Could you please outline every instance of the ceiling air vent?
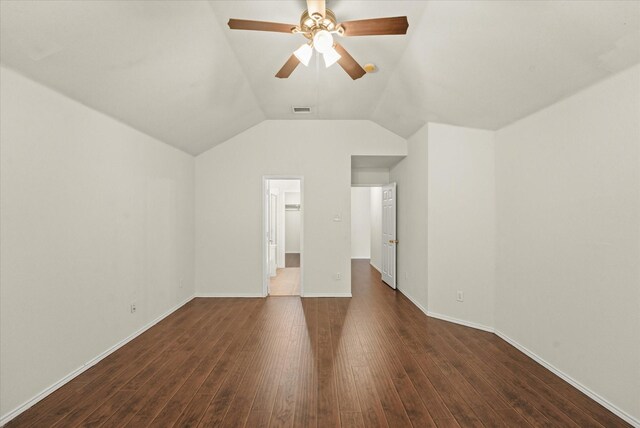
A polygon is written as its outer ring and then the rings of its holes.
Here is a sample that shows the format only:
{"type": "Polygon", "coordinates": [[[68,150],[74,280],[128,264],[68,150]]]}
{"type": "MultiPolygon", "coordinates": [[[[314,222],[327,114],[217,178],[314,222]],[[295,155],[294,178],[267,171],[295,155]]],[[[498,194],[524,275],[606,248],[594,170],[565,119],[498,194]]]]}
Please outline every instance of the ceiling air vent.
{"type": "Polygon", "coordinates": [[[292,106],[292,112],[295,114],[308,114],[312,113],[312,111],[311,107],[299,106],[292,106]]]}

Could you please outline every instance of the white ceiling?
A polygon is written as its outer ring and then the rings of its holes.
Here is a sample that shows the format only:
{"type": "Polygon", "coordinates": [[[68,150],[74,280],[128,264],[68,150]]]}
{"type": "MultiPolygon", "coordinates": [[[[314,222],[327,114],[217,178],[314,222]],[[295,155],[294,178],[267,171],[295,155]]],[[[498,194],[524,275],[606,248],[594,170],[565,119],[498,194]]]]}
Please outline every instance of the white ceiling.
{"type": "Polygon", "coordinates": [[[380,71],[353,82],[338,65],[325,69],[323,64],[298,67],[289,79],[278,80],[273,76],[303,39],[300,35],[228,30],[226,23],[229,18],[268,20],[296,24],[306,4],[303,0],[277,1],[9,1],[0,1],[0,61],[7,66],[188,153],[198,154],[265,119],[370,119],[406,138],[428,120],[478,128],[497,129],[640,61],[640,1],[369,1],[327,0],[339,21],[386,16],[408,15],[409,35],[342,38],[341,43],[360,63],[374,62],[380,71]],[[291,105],[312,105],[314,114],[297,116],[291,113],[291,105]]]}
{"type": "Polygon", "coordinates": [[[0,59],[2,63],[93,108],[97,109],[169,144],[193,154],[200,153],[265,119],[265,114],[258,104],[239,64],[208,2],[200,1],[27,1],[2,1],[0,5],[0,59]],[[49,56],[37,58],[51,51],[49,56]]]}
{"type": "MultiPolygon", "coordinates": [[[[307,68],[300,64],[288,79],[273,78],[294,50],[307,41],[302,35],[294,35],[248,31],[226,30],[225,35],[243,69],[261,108],[269,119],[370,119],[383,91],[411,36],[412,22],[418,22],[427,2],[417,1],[361,1],[329,0],[326,5],[335,12],[338,21],[378,17],[407,15],[410,25],[409,36],[376,36],[345,38],[339,41],[360,64],[375,63],[380,70],[354,82],[337,64],[326,70],[321,57],[316,65],[315,57],[307,68]],[[315,107],[313,115],[295,115],[290,112],[293,104],[315,107]]],[[[306,8],[304,1],[210,1],[220,27],[226,28],[229,17],[298,24],[301,14],[306,8]]]]}
{"type": "Polygon", "coordinates": [[[496,130],[530,114],[640,61],[640,1],[577,0],[557,1],[491,1],[429,1],[420,22],[415,25],[411,41],[389,82],[372,118],[386,128],[402,136],[408,137],[427,121],[496,130]]]}

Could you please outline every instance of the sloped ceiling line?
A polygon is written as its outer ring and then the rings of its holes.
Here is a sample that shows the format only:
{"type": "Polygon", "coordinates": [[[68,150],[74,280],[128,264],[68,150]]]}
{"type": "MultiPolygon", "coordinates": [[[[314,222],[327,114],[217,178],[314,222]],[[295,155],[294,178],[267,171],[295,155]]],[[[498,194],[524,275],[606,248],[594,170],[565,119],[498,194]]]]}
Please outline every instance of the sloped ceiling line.
{"type": "MultiPolygon", "coordinates": [[[[250,84],[245,69],[240,66],[240,62],[238,56],[236,52],[232,47],[229,41],[228,34],[230,30],[225,26],[221,29],[225,35],[225,41],[229,49],[233,54],[234,61],[235,63],[241,71],[245,81],[250,86],[253,101],[258,105],[264,116],[263,120],[267,118],[267,116],[264,110],[260,105],[256,96],[255,92],[253,88],[250,84]]],[[[211,5],[211,2],[208,2],[208,5],[215,17],[216,14],[214,9],[211,5]]],[[[247,129],[254,126],[262,121],[262,120],[250,125],[247,129]]],[[[223,20],[226,17],[222,17],[223,20]]]]}
{"type": "Polygon", "coordinates": [[[226,24],[229,17],[295,23],[305,7],[305,1],[246,1],[96,0],[91,2],[34,0],[1,0],[0,5],[0,63],[63,94],[190,154],[199,154],[267,119],[337,119],[370,120],[406,139],[428,121],[484,129],[498,129],[640,62],[640,3],[621,0],[599,1],[447,1],[327,0],[339,21],[387,16],[407,16],[410,24],[407,36],[346,37],[340,42],[360,64],[375,63],[380,71],[353,82],[340,67],[298,67],[289,79],[277,79],[273,76],[304,38],[287,34],[229,30],[226,24]],[[315,105],[316,115],[293,115],[291,105],[315,105]]]}

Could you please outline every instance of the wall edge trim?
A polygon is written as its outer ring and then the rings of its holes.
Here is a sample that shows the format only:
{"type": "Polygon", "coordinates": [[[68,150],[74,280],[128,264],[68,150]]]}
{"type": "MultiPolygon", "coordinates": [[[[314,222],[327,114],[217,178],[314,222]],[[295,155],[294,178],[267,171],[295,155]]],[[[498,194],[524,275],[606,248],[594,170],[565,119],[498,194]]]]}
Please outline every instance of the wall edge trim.
{"type": "Polygon", "coordinates": [[[259,293],[224,293],[213,292],[209,293],[196,293],[194,297],[197,298],[262,298],[267,297],[259,293]]]}
{"type": "Polygon", "coordinates": [[[452,317],[442,314],[431,311],[427,311],[427,315],[431,317],[465,326],[484,331],[492,333],[495,333],[495,329],[481,324],[452,317]]]}
{"type": "Polygon", "coordinates": [[[85,363],[83,365],[72,371],[51,385],[35,395],[4,415],[0,416],[0,426],[3,426],[22,413],[52,393],[102,360],[146,331],[177,310],[191,301],[196,296],[192,295],[169,309],[142,327],[85,363]]]}
{"type": "MultiPolygon", "coordinates": [[[[224,297],[243,297],[252,298],[264,296],[256,294],[242,294],[238,295],[211,293],[198,293],[187,298],[144,326],[76,369],[14,409],[0,417],[0,426],[4,425],[73,379],[152,327],[165,318],[195,298],[224,297]]],[[[472,328],[493,333],[553,373],[561,378],[616,415],[632,425],[640,427],[640,421],[560,370],[535,353],[511,338],[501,331],[479,324],[459,319],[427,310],[413,298],[405,292],[398,290],[427,316],[472,328]]],[[[318,298],[323,297],[352,297],[351,293],[308,293],[304,297],[318,298]]]]}
{"type": "Polygon", "coordinates": [[[405,291],[398,287],[397,290],[419,309],[426,315],[428,315],[428,313],[427,309],[420,304],[417,300],[405,291]]]}
{"type": "Polygon", "coordinates": [[[554,374],[561,378],[599,404],[634,427],[640,427],[640,420],[621,409],[617,406],[582,384],[551,364],[535,353],[508,336],[504,333],[494,328],[444,315],[427,310],[412,297],[403,291],[398,290],[419,309],[429,317],[436,318],[445,321],[472,328],[492,333],[520,351],[554,374]]]}
{"type": "Polygon", "coordinates": [[[349,293],[306,293],[302,296],[300,297],[309,298],[328,298],[326,297],[334,298],[332,297],[341,298],[351,298],[352,296],[351,292],[347,292],[349,293]]]}
{"type": "Polygon", "coordinates": [[[633,426],[640,427],[640,420],[629,414],[617,406],[582,384],[547,361],[535,353],[511,338],[499,330],[495,330],[493,333],[553,373],[610,411],[633,426]]]}

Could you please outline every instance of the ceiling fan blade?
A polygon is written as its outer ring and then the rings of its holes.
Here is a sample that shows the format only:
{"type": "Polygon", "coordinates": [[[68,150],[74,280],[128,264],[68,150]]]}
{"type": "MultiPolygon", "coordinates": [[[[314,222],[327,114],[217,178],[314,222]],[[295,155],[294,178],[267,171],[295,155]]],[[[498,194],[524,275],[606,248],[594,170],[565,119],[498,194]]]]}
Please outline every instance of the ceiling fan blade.
{"type": "Polygon", "coordinates": [[[228,22],[229,29],[239,30],[243,30],[264,31],[273,32],[292,33],[292,31],[297,25],[279,23],[262,21],[259,21],[236,19],[231,18],[228,22]]]}
{"type": "Polygon", "coordinates": [[[356,36],[379,35],[397,35],[406,34],[409,24],[406,16],[402,16],[400,17],[396,17],[378,18],[343,22],[341,25],[344,29],[344,36],[356,36]]]}
{"type": "Polygon", "coordinates": [[[336,43],[335,46],[336,51],[340,54],[341,58],[337,62],[347,73],[354,80],[361,78],[366,72],[355,60],[340,44],[336,43]]]}
{"type": "Polygon", "coordinates": [[[307,0],[307,8],[309,16],[313,16],[314,14],[318,14],[325,18],[326,14],[325,0],[307,0]]]}
{"type": "Polygon", "coordinates": [[[300,62],[295,55],[292,54],[291,56],[275,76],[275,77],[280,78],[288,78],[298,65],[300,62]]]}

